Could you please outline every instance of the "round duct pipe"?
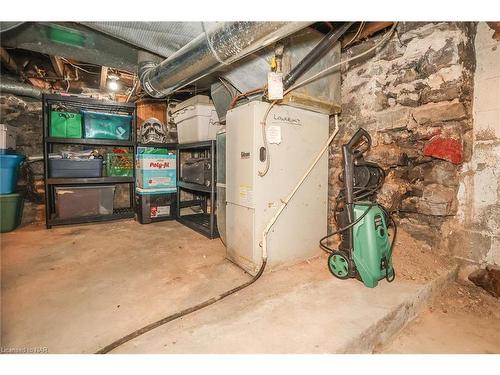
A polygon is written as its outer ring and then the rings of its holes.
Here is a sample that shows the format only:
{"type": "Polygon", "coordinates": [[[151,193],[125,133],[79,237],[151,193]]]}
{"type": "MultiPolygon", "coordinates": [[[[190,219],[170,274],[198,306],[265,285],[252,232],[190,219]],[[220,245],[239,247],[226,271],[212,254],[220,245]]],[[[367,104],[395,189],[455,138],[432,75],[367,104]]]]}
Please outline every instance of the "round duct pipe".
{"type": "Polygon", "coordinates": [[[311,22],[224,22],[211,29],[207,30],[161,63],[157,65],[148,61],[139,62],[139,76],[143,89],[150,95],[157,98],[166,96],[187,85],[217,70],[223,66],[228,65],[305,27],[311,24],[311,22]]]}
{"type": "Polygon", "coordinates": [[[42,90],[28,84],[11,80],[5,79],[0,80],[0,93],[8,93],[20,96],[30,97],[38,99],[42,99],[42,94],[50,92],[42,90]]]}

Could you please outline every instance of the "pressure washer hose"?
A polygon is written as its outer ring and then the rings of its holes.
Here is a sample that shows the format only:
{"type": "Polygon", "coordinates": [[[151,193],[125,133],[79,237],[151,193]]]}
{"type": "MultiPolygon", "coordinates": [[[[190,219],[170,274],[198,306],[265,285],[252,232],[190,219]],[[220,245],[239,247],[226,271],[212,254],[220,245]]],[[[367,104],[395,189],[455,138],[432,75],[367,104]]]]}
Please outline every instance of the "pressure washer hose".
{"type": "Polygon", "coordinates": [[[281,214],[288,203],[295,194],[325,152],[339,131],[338,120],[338,115],[335,115],[334,120],[335,128],[325,144],[304,174],[286,198],[269,222],[266,226],[262,234],[262,264],[257,274],[249,281],[201,303],[168,316],[141,328],[129,334],[98,350],[95,354],[106,354],[127,342],[139,336],[163,325],[213,304],[249,286],[259,279],[264,272],[267,262],[267,236],[270,230],[281,214]]]}
{"type": "Polygon", "coordinates": [[[218,296],[212,298],[201,303],[168,316],[141,328],[129,334],[98,350],[95,354],[106,354],[118,347],[131,340],[160,326],[208,306],[213,304],[218,301],[247,287],[257,281],[263,273],[267,262],[267,260],[263,260],[262,264],[257,274],[249,281],[223,293],[218,296]]]}

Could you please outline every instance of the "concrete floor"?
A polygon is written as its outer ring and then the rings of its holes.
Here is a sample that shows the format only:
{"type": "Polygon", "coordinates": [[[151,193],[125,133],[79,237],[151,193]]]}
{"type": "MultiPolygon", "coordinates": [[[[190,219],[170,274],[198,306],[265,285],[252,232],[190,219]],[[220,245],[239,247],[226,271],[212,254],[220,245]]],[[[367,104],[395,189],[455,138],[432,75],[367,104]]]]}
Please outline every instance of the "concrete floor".
{"type": "Polygon", "coordinates": [[[500,354],[500,320],[485,316],[475,316],[469,313],[461,312],[449,314],[437,311],[431,314],[426,312],[416,321],[409,324],[396,338],[380,351],[381,353],[392,354],[416,353],[429,354],[500,354]]]}
{"type": "MultiPolygon", "coordinates": [[[[130,220],[110,223],[56,228],[45,230],[43,226],[32,225],[1,235],[2,255],[2,293],[1,338],[3,347],[47,347],[49,353],[91,353],[138,328],[220,293],[249,279],[247,274],[224,258],[225,250],[220,240],[209,240],[174,221],[143,225],[130,220]]],[[[388,324],[408,310],[408,301],[420,297],[423,284],[398,279],[391,285],[384,281],[375,289],[364,288],[357,280],[340,281],[331,276],[326,266],[326,255],[277,271],[266,273],[255,284],[207,308],[167,324],[133,340],[116,349],[115,353],[330,353],[363,350],[367,336],[376,341],[379,337],[369,332],[373,329],[385,330],[381,322],[388,324]],[[395,315],[394,310],[406,305],[404,312],[395,315]]]]}

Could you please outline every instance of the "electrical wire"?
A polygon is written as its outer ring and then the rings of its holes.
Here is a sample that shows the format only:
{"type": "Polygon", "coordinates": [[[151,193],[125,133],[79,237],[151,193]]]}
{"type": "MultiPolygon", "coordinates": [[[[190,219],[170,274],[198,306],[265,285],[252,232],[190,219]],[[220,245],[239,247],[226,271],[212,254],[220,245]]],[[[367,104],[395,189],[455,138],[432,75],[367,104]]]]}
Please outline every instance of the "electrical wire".
{"type": "Polygon", "coordinates": [[[226,89],[229,93],[230,93],[235,90],[239,92],[240,91],[236,89],[232,83],[227,80],[227,79],[222,77],[218,77],[218,78],[221,83],[226,89]]]}
{"type": "Polygon", "coordinates": [[[337,63],[329,67],[324,69],[316,74],[294,85],[284,92],[284,96],[285,95],[292,90],[311,82],[317,79],[323,75],[336,68],[344,64],[352,61],[357,59],[370,53],[386,42],[390,38],[394,32],[399,22],[394,22],[394,23],[390,30],[382,37],[380,41],[375,44],[374,46],[363,52],[359,54],[337,63]]]}
{"type": "MultiPolygon", "coordinates": [[[[288,89],[284,91],[283,96],[284,96],[293,90],[305,84],[313,81],[335,68],[341,65],[357,59],[373,51],[386,42],[393,33],[398,23],[396,21],[391,28],[381,39],[381,40],[368,50],[357,55],[335,64],[321,71],[309,78],[297,83],[288,89]]],[[[267,118],[272,108],[276,105],[278,101],[273,101],[268,108],[261,122],[262,126],[263,139],[266,156],[266,164],[263,171],[259,171],[258,174],[261,178],[266,175],[270,167],[270,154],[266,134],[267,118]]],[[[233,108],[239,97],[247,93],[236,96],[233,100],[228,108],[233,108]]],[[[265,87],[249,91],[248,93],[258,92],[266,89],[266,85],[265,87]]]]}
{"type": "Polygon", "coordinates": [[[126,102],[128,102],[135,91],[136,89],[137,84],[139,81],[140,80],[136,79],[136,75],[134,75],[134,80],[133,87],[132,87],[130,92],[127,97],[126,102]]]}
{"type": "Polygon", "coordinates": [[[269,148],[266,131],[266,120],[270,112],[274,105],[276,105],[277,101],[273,101],[267,109],[265,113],[261,122],[262,130],[262,135],[265,151],[266,164],[264,169],[263,171],[259,171],[258,174],[260,177],[264,177],[267,173],[269,171],[270,165],[270,160],[271,154],[270,156],[269,148]]]}
{"type": "Polygon", "coordinates": [[[43,204],[43,199],[42,195],[37,190],[35,178],[35,174],[32,167],[32,163],[44,161],[41,159],[39,160],[25,161],[21,164],[20,171],[21,178],[25,181],[25,199],[31,202],[38,204],[43,204]]]}
{"type": "Polygon", "coordinates": [[[80,70],[89,74],[100,75],[100,73],[94,72],[89,71],[75,64],[70,62],[68,59],[61,57],[61,60],[65,61],[68,64],[79,70],[80,70]]]}
{"type": "Polygon", "coordinates": [[[258,93],[263,92],[267,89],[267,85],[262,86],[262,87],[254,89],[248,91],[235,96],[230,103],[228,109],[232,109],[234,107],[238,100],[249,95],[258,93]]]}
{"type": "MultiPolygon", "coordinates": [[[[394,245],[396,241],[397,235],[397,225],[393,217],[389,212],[383,205],[379,204],[379,205],[385,214],[392,223],[393,225],[393,238],[390,246],[389,255],[387,262],[388,265],[390,265],[392,260],[393,250],[394,245]]],[[[389,283],[390,282],[394,281],[395,277],[395,271],[393,266],[393,277],[389,279],[388,272],[388,266],[386,269],[386,279],[389,283]]]]}
{"type": "Polygon", "coordinates": [[[344,48],[348,47],[360,34],[363,28],[364,28],[365,22],[361,22],[359,27],[357,31],[351,40],[344,45],[344,48]]]}
{"type": "Polygon", "coordinates": [[[331,248],[324,244],[323,242],[327,240],[331,237],[335,235],[343,232],[351,228],[360,222],[368,213],[372,207],[378,205],[375,203],[371,204],[363,204],[370,207],[357,219],[351,223],[346,226],[339,229],[321,238],[319,242],[321,248],[325,251],[329,253],[333,253],[334,249],[331,248]]]}

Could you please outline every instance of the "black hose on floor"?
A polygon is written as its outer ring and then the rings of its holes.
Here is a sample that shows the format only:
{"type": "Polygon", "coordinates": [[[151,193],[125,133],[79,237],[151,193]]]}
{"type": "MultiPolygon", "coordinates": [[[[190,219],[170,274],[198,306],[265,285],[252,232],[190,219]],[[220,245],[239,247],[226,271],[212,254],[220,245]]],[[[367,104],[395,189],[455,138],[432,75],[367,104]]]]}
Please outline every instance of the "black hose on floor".
{"type": "Polygon", "coordinates": [[[211,305],[218,301],[219,301],[249,286],[259,279],[263,273],[266,266],[267,261],[264,260],[258,272],[251,280],[219,295],[196,305],[173,314],[159,320],[141,328],[129,334],[98,350],[95,354],[106,354],[127,342],[139,336],[163,325],[167,323],[211,305]]]}

